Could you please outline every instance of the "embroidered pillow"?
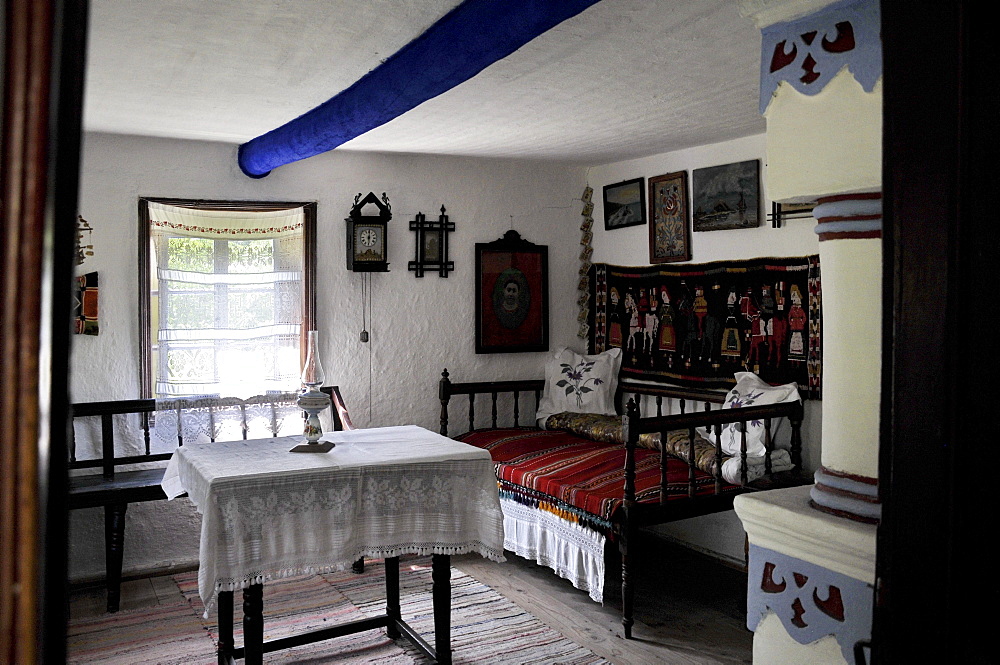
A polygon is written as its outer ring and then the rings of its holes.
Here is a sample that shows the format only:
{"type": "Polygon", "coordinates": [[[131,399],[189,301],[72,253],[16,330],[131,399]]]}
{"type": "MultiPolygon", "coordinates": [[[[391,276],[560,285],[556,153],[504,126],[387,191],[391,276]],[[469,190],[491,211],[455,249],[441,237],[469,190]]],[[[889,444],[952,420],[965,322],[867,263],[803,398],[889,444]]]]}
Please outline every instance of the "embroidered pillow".
{"type": "Polygon", "coordinates": [[[544,421],[551,415],[563,412],[588,413],[616,415],[614,400],[621,358],[621,350],[617,348],[595,355],[580,355],[569,349],[563,348],[557,351],[545,367],[545,385],[536,416],[539,426],[544,428],[544,421]]]}
{"type": "MultiPolygon", "coordinates": [[[[736,372],[735,376],[737,383],[728,393],[723,408],[736,408],[799,401],[800,397],[795,382],[773,387],[752,372],[736,372]]],[[[747,456],[763,456],[765,452],[764,437],[765,433],[763,420],[747,421],[747,456]]],[[[721,446],[725,454],[736,456],[741,454],[741,423],[731,423],[723,427],[721,434],[721,446]]],[[[714,446],[715,434],[712,429],[708,437],[714,446]]],[[[772,441],[777,431],[777,426],[773,426],[771,431],[772,441]]]]}

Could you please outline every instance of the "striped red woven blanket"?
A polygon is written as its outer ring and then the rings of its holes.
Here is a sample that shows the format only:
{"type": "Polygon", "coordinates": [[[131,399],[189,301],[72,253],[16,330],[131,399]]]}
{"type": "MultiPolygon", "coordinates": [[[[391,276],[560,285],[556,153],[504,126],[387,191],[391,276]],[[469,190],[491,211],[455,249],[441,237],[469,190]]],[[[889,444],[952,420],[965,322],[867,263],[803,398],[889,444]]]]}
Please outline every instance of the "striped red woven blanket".
{"type": "MultiPolygon", "coordinates": [[[[597,520],[587,520],[595,526],[609,527],[613,514],[623,504],[625,449],[621,444],[596,442],[567,432],[524,428],[473,431],[459,438],[465,442],[489,451],[495,464],[495,470],[502,491],[506,490],[532,502],[549,501],[559,508],[581,517],[594,516],[597,520]]],[[[636,452],[636,501],[656,503],[660,500],[660,452],[639,447],[636,452]]],[[[667,474],[668,500],[687,498],[688,478],[688,464],[674,457],[668,457],[667,474]]],[[[696,474],[697,495],[706,495],[714,492],[714,480],[712,476],[699,470],[696,474]]],[[[724,486],[723,491],[732,490],[734,486],[724,486]]]]}

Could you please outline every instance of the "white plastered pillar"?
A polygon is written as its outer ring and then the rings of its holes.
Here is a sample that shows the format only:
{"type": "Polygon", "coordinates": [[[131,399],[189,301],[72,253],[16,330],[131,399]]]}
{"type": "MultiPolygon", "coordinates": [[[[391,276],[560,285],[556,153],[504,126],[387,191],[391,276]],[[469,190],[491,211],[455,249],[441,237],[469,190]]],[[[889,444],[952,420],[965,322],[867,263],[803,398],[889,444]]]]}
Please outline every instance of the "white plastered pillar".
{"type": "Polygon", "coordinates": [[[767,180],[770,199],[780,203],[815,203],[822,287],[822,340],[822,422],[821,465],[811,486],[740,495],[734,505],[749,537],[748,626],[754,632],[754,661],[762,663],[854,663],[854,648],[862,648],[870,636],[875,576],[875,536],[879,511],[877,483],[880,399],[882,290],[881,191],[881,51],[878,0],[832,3],[825,0],[743,0],[741,9],[762,29],[761,110],[767,120],[767,180]]]}

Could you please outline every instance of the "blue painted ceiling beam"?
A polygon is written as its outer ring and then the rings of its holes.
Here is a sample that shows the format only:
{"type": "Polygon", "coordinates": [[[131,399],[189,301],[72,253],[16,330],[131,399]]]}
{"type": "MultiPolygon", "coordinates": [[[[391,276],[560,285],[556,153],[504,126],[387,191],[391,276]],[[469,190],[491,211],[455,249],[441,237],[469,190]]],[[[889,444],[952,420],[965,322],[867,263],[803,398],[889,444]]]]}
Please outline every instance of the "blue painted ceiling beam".
{"type": "Polygon", "coordinates": [[[256,178],[264,177],[275,167],[328,151],[390,120],[468,80],[493,63],[504,58],[534,38],[599,1],[595,0],[465,0],[415,39],[345,90],[303,115],[240,146],[238,153],[239,166],[246,175],[256,178]]]}

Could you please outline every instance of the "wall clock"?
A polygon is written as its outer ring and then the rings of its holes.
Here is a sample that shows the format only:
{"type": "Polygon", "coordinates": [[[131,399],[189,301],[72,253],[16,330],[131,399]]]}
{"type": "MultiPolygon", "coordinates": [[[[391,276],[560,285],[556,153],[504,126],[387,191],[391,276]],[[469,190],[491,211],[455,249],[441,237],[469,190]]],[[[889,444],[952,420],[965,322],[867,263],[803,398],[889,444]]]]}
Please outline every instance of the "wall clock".
{"type": "Polygon", "coordinates": [[[355,272],[388,272],[387,222],[391,219],[391,208],[387,195],[383,192],[381,200],[371,191],[367,196],[357,195],[346,222],[347,268],[355,272]],[[369,205],[373,206],[377,214],[363,214],[363,210],[369,205]]]}

